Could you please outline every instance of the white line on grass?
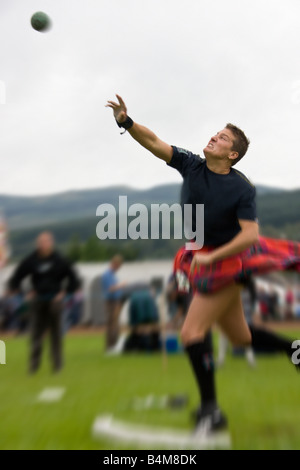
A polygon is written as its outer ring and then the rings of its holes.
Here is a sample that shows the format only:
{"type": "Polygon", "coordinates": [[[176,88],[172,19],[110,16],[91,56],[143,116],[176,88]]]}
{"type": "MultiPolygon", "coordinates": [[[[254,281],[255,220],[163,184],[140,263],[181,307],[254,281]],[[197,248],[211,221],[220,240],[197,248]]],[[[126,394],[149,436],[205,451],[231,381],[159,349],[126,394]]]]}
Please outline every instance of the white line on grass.
{"type": "Polygon", "coordinates": [[[226,431],[221,432],[208,436],[194,436],[190,433],[181,431],[175,431],[168,429],[142,426],[114,420],[112,415],[101,415],[96,418],[92,428],[93,437],[98,438],[100,437],[121,442],[131,443],[140,446],[153,446],[157,448],[180,449],[196,449],[200,450],[209,449],[229,449],[231,446],[230,434],[226,431]]]}
{"type": "Polygon", "coordinates": [[[37,400],[39,402],[57,402],[61,400],[64,394],[66,389],[63,387],[48,387],[43,389],[41,393],[38,395],[37,400]]]}

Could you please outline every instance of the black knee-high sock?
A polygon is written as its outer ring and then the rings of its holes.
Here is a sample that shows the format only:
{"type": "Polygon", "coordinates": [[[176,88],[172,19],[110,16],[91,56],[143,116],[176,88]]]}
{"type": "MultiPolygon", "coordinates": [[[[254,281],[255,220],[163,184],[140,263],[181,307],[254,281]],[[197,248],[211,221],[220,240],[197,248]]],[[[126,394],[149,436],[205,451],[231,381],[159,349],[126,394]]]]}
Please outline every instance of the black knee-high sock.
{"type": "Polygon", "coordinates": [[[257,327],[252,325],[249,325],[252,337],[252,345],[254,349],[256,349],[268,352],[284,352],[290,355],[292,350],[291,347],[292,341],[282,336],[262,328],[257,327]]]}
{"type": "Polygon", "coordinates": [[[185,349],[188,355],[193,371],[196,378],[200,394],[202,408],[209,407],[213,407],[217,405],[216,398],[215,379],[213,355],[212,336],[210,331],[203,341],[193,343],[186,347],[185,349]]]}

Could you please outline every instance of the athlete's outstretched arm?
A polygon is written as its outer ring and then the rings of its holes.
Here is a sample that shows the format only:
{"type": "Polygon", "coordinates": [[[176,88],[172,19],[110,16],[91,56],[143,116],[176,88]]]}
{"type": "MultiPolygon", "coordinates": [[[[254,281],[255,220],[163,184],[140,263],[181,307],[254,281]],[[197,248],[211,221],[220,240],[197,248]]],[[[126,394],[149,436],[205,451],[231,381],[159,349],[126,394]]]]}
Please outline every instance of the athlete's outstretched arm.
{"type": "MultiPolygon", "coordinates": [[[[141,145],[152,153],[157,157],[169,163],[171,160],[173,154],[173,150],[171,146],[158,138],[152,131],[145,127],[141,125],[134,122],[132,127],[128,131],[133,138],[141,145]]],[[[122,98],[118,95],[116,95],[118,102],[110,101],[107,102],[106,107],[109,107],[113,109],[114,116],[117,122],[122,123],[126,120],[127,116],[127,109],[125,104],[122,98]]]]}

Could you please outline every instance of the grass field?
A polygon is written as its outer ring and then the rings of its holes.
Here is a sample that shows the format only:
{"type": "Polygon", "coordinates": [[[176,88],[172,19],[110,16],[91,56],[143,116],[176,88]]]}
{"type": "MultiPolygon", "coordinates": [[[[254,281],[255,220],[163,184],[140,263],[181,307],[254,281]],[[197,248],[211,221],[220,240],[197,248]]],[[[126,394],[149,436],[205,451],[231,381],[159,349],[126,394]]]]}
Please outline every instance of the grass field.
{"type": "MultiPolygon", "coordinates": [[[[103,338],[99,333],[78,335],[68,333],[65,338],[64,348],[65,364],[64,369],[56,375],[51,372],[48,354],[48,346],[46,342],[41,369],[33,376],[27,376],[28,340],[26,336],[5,338],[6,350],[6,365],[0,365],[0,449],[20,450],[33,449],[83,450],[96,449],[134,449],[93,437],[91,431],[94,420],[100,414],[111,413],[118,419],[130,422],[188,430],[192,425],[190,418],[191,411],[197,405],[198,397],[193,377],[184,354],[169,355],[164,369],[161,354],[106,357],[103,352],[103,338]],[[186,394],[188,398],[188,405],[179,409],[153,407],[137,411],[133,406],[133,399],[151,394],[160,397],[167,395],[186,394]],[[47,387],[65,387],[65,393],[60,401],[49,403],[38,402],[37,397],[47,387]]],[[[296,450],[300,449],[300,407],[299,402],[300,376],[285,355],[257,355],[257,368],[251,369],[243,357],[234,357],[229,353],[224,368],[217,370],[216,376],[220,405],[229,417],[229,426],[232,439],[232,449],[264,449],[275,450],[279,449],[296,450]]],[[[300,330],[292,330],[281,333],[294,338],[300,338],[300,330]]]]}

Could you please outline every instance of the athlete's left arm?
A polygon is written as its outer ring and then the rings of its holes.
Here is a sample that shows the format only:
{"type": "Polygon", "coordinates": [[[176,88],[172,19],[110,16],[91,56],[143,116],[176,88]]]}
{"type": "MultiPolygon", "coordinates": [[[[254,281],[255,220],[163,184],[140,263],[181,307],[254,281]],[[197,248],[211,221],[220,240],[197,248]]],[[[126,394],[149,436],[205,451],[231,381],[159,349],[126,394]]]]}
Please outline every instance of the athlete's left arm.
{"type": "Polygon", "coordinates": [[[242,230],[229,242],[216,249],[212,253],[212,262],[218,261],[229,256],[235,255],[251,246],[259,241],[259,226],[256,221],[248,220],[243,220],[239,219],[239,223],[242,230]]]}
{"type": "Polygon", "coordinates": [[[195,254],[191,266],[191,272],[198,265],[203,264],[208,265],[214,262],[219,261],[230,256],[232,256],[241,252],[257,242],[258,242],[259,238],[259,227],[257,222],[249,220],[245,220],[239,219],[241,230],[231,241],[217,248],[209,253],[205,254],[201,254],[201,251],[195,254]]]}

